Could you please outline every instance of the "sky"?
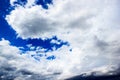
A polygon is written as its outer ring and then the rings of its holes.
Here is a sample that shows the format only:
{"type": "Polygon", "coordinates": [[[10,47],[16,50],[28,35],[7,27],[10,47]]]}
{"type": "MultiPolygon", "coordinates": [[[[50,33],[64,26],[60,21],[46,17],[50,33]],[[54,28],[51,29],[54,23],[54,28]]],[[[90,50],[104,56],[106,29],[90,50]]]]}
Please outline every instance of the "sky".
{"type": "Polygon", "coordinates": [[[120,17],[120,11],[119,0],[0,0],[0,79],[3,80],[61,80],[67,80],[65,79],[72,80],[106,80],[106,78],[111,78],[107,80],[115,80],[114,76],[115,77],[119,77],[120,73],[120,61],[119,63],[120,57],[120,20],[119,15],[120,17]]]}

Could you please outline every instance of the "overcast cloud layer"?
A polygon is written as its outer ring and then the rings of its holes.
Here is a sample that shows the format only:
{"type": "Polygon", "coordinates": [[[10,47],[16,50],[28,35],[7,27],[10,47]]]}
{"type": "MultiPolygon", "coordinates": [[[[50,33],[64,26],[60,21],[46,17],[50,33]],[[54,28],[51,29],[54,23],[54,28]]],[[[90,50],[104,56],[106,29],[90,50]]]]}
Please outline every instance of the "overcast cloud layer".
{"type": "MultiPolygon", "coordinates": [[[[92,72],[97,71],[97,75],[113,74],[108,72],[114,71],[114,70],[119,67],[120,53],[120,37],[119,39],[120,31],[120,22],[119,24],[120,19],[119,16],[120,12],[119,4],[119,0],[61,0],[53,0],[53,5],[49,5],[49,9],[47,10],[43,9],[40,5],[33,6],[31,5],[35,4],[33,0],[28,0],[31,2],[29,2],[24,6],[26,7],[18,6],[10,13],[11,14],[6,16],[6,19],[9,24],[15,30],[18,35],[18,37],[20,37],[24,39],[33,38],[49,38],[55,35],[60,39],[70,42],[70,46],[64,46],[57,50],[52,52],[47,52],[47,56],[54,55],[55,55],[56,59],[51,61],[47,60],[46,61],[46,57],[42,57],[40,62],[39,62],[35,60],[29,55],[34,54],[35,54],[35,51],[27,51],[26,54],[20,55],[21,51],[17,47],[13,46],[10,46],[10,42],[4,39],[0,41],[0,61],[4,64],[0,65],[0,66],[5,65],[9,65],[12,67],[16,67],[16,72],[20,70],[24,70],[29,71],[33,74],[29,74],[31,75],[40,74],[41,76],[45,76],[45,79],[47,80],[48,76],[51,80],[55,79],[62,79],[76,75],[83,74],[81,73],[86,73],[90,74],[92,72]],[[73,49],[70,52],[69,49],[73,49]],[[3,62],[6,61],[6,64],[3,62]]],[[[29,79],[28,77],[32,77],[30,76],[23,76],[20,72],[21,76],[20,78],[29,79]]],[[[18,80],[19,77],[15,76],[16,80],[18,80]]],[[[14,5],[12,2],[11,0],[11,4],[14,5]]]]}

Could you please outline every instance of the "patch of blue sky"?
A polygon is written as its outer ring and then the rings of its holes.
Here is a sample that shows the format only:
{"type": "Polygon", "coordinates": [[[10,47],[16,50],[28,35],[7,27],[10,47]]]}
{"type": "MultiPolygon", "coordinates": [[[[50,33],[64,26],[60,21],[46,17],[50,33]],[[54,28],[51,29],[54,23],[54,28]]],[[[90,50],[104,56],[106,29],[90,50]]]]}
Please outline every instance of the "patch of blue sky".
{"type": "Polygon", "coordinates": [[[72,49],[69,49],[70,52],[72,52],[72,49]]]}
{"type": "Polygon", "coordinates": [[[52,0],[35,0],[35,3],[38,5],[43,5],[41,6],[45,9],[48,9],[48,4],[52,4],[52,0]]]}
{"type": "MultiPolygon", "coordinates": [[[[13,9],[14,11],[15,6],[13,6],[10,4],[10,0],[2,0],[0,3],[0,16],[4,16],[4,18],[6,14],[9,14],[13,9]]],[[[44,9],[48,9],[48,5],[46,4],[52,4],[53,3],[52,0],[35,0],[36,5],[41,5],[44,9]]],[[[25,6],[27,4],[28,0],[17,0],[12,4],[17,5],[25,6]]]]}
{"type": "Polygon", "coordinates": [[[35,60],[40,61],[41,57],[45,56],[42,54],[32,54],[31,57],[33,57],[35,60]]]}
{"type": "Polygon", "coordinates": [[[47,61],[48,60],[55,60],[56,58],[56,56],[54,55],[47,56],[47,54],[37,53],[36,54],[32,54],[31,57],[38,61],[40,61],[42,57],[45,57],[47,61]]]}
{"type": "MultiPolygon", "coordinates": [[[[35,4],[37,5],[41,5],[44,9],[48,9],[48,4],[52,4],[52,0],[34,0],[35,4]]],[[[15,5],[13,6],[19,5],[23,6],[23,7],[27,4],[28,0],[16,0],[13,4],[15,5]]],[[[34,6],[34,5],[33,4],[33,6],[34,6]]]]}
{"type": "Polygon", "coordinates": [[[16,5],[20,5],[23,6],[27,4],[27,0],[17,0],[12,4],[16,5]]]}
{"type": "Polygon", "coordinates": [[[13,8],[10,4],[10,0],[2,0],[0,3],[0,29],[4,28],[2,26],[8,25],[5,20],[6,15],[9,14],[13,9],[14,11],[14,6],[13,8]]]}
{"type": "Polygon", "coordinates": [[[53,55],[49,56],[45,59],[49,60],[53,60],[57,58],[53,55]]]}

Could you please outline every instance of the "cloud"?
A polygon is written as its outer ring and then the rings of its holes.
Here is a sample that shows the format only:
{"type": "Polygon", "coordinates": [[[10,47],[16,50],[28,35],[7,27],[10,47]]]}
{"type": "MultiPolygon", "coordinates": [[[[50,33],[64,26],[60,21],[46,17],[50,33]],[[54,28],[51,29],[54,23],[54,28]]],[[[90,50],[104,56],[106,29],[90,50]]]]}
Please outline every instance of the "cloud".
{"type": "Polygon", "coordinates": [[[39,67],[40,65],[40,64],[36,62],[36,61],[31,58],[30,58],[29,54],[24,55],[20,55],[21,51],[19,50],[20,49],[14,46],[11,46],[9,41],[2,39],[0,42],[0,64],[1,62],[0,67],[0,79],[5,80],[7,79],[22,80],[20,79],[24,80],[28,80],[26,79],[33,80],[33,79],[37,80],[41,79],[48,80],[46,79],[53,80],[54,75],[53,77],[53,75],[49,76],[50,75],[41,74],[42,69],[40,66],[40,69],[39,67]],[[34,67],[34,68],[36,69],[33,69],[33,65],[34,67]],[[35,67],[38,67],[39,69],[36,68],[35,67]]]}
{"type": "MultiPolygon", "coordinates": [[[[33,51],[27,51],[26,54],[22,55],[22,56],[10,54],[10,52],[14,52],[14,54],[19,53],[20,53],[18,48],[16,47],[10,46],[8,41],[3,40],[1,43],[2,45],[0,49],[1,53],[6,53],[7,53],[7,55],[3,57],[3,54],[1,59],[5,58],[11,65],[21,69],[24,69],[35,73],[36,74],[48,75],[59,74],[59,76],[56,76],[55,79],[62,79],[76,75],[78,75],[84,73],[89,73],[97,71],[101,74],[107,74],[111,69],[115,70],[115,69],[111,67],[119,67],[120,48],[119,43],[120,45],[119,37],[120,33],[119,20],[119,14],[118,0],[103,0],[105,1],[97,0],[92,1],[90,0],[73,0],[65,0],[61,1],[57,0],[58,1],[53,1],[53,5],[49,5],[49,9],[47,10],[43,9],[42,7],[37,5],[29,7],[28,8],[27,3],[25,7],[19,6],[18,6],[10,13],[11,14],[6,16],[6,19],[11,26],[16,32],[18,36],[24,39],[33,38],[49,38],[54,35],[56,35],[59,39],[70,42],[70,46],[63,46],[60,48],[52,52],[42,53],[47,55],[48,56],[40,58],[40,62],[36,61],[32,58],[31,57],[32,54],[37,54],[33,51]],[[52,56],[53,55],[55,55],[56,59],[54,60],[46,60],[46,57],[52,56]],[[11,61],[12,58],[8,58],[9,60],[7,60],[8,55],[9,56],[13,55],[12,56],[12,57],[16,56],[11,61]],[[11,50],[7,52],[6,52],[6,48],[11,50]],[[72,51],[68,50],[72,49],[72,51]]],[[[53,41],[51,41],[51,43],[60,43],[53,41]]]]}
{"type": "Polygon", "coordinates": [[[72,29],[80,29],[82,32],[82,30],[90,28],[90,24],[88,22],[89,18],[90,19],[98,13],[101,9],[100,7],[102,7],[101,5],[105,6],[103,5],[106,3],[99,0],[94,2],[88,1],[88,3],[86,4],[84,4],[85,2],[81,0],[77,3],[72,2],[74,1],[69,1],[65,0],[67,1],[54,1],[54,3],[53,5],[49,5],[49,9],[47,10],[43,9],[42,7],[37,5],[35,6],[31,6],[30,8],[27,6],[24,7],[20,6],[16,7],[15,10],[12,11],[10,15],[7,15],[6,19],[8,22],[12,27],[18,34],[18,36],[22,37],[23,38],[38,38],[44,36],[42,37],[47,37],[58,34],[59,33],[64,33],[72,29]],[[20,13],[22,15],[17,15],[20,13]],[[92,5],[93,3],[94,5],[94,6],[92,5]],[[95,6],[97,7],[94,7],[95,6]]]}
{"type": "MultiPolygon", "coordinates": [[[[11,46],[10,45],[9,41],[2,39],[4,40],[0,41],[0,47],[1,51],[0,58],[1,65],[0,66],[2,71],[1,72],[1,78],[13,78],[17,80],[22,79],[26,80],[27,79],[46,79],[44,80],[51,79],[51,80],[58,79],[63,79],[76,75],[87,73],[87,75],[91,74],[91,72],[96,72],[96,75],[101,75],[106,74],[110,71],[113,71],[115,74],[114,70],[115,71],[117,67],[116,61],[119,61],[119,57],[118,60],[115,59],[117,58],[112,54],[109,58],[110,51],[108,54],[102,55],[102,53],[94,54],[96,53],[86,52],[78,49],[80,48],[73,48],[71,53],[68,48],[67,46],[63,46],[63,47],[55,51],[46,53],[48,55],[45,57],[38,58],[40,59],[40,61],[36,61],[31,55],[36,54],[36,52],[34,51],[29,51],[24,54],[20,55],[21,51],[17,47],[11,46]],[[51,55],[55,55],[55,60],[47,60],[46,57],[51,55]],[[113,63],[110,62],[114,61],[113,63]],[[7,63],[4,63],[5,62],[7,63]]],[[[95,47],[100,48],[99,47],[95,45],[93,46],[95,47]]],[[[117,49],[112,49],[112,51],[118,49],[116,48],[117,49]]],[[[109,50],[107,47],[105,50],[109,50]]],[[[45,53],[39,53],[44,55],[45,53]]],[[[100,52],[98,48],[98,50],[97,52],[100,52]]],[[[103,53],[105,52],[103,49],[103,53]]],[[[99,43],[98,41],[97,44],[99,43]]],[[[103,44],[102,46],[104,46],[103,44]]],[[[95,49],[97,48],[93,48],[95,49]]]]}

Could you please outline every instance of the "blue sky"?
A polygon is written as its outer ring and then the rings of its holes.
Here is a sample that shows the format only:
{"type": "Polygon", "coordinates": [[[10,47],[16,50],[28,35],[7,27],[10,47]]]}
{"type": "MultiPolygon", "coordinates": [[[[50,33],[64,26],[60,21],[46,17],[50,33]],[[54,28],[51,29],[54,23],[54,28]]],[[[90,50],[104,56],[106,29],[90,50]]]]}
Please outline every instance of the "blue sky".
{"type": "Polygon", "coordinates": [[[119,0],[94,0],[94,3],[90,0],[74,0],[76,1],[68,0],[4,0],[0,2],[0,64],[1,62],[0,68],[2,71],[0,77],[0,79],[8,79],[8,78],[9,74],[13,75],[17,72],[16,76],[10,76],[9,78],[14,78],[12,79],[19,80],[23,79],[25,80],[29,79],[32,80],[36,80],[42,76],[41,80],[42,79],[47,80],[48,77],[51,80],[63,79],[69,78],[73,76],[80,75],[85,73],[85,76],[93,75],[97,76],[102,75],[106,76],[117,74],[117,70],[119,69],[120,45],[119,37],[120,33],[119,12],[119,0]],[[8,74],[4,76],[4,72],[6,69],[6,65],[9,66],[8,74]],[[24,74],[25,70],[27,72],[25,76],[24,74]],[[32,77],[28,77],[29,74],[32,77]],[[3,62],[6,61],[6,63],[3,62]]]}

